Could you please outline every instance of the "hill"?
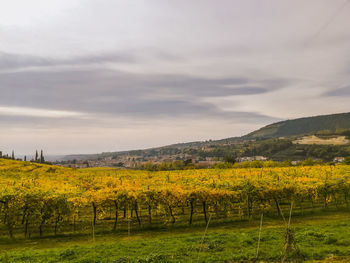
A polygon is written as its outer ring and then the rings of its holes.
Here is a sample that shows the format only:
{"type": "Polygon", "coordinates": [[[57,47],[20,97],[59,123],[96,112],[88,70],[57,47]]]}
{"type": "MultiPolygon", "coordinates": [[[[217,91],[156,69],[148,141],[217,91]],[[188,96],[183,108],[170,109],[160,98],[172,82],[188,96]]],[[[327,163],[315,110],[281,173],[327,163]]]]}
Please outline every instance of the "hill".
{"type": "Polygon", "coordinates": [[[317,116],[300,118],[296,119],[283,121],[271,124],[264,127],[245,136],[245,137],[250,138],[255,138],[259,137],[266,138],[272,138],[287,137],[296,136],[319,133],[319,132],[324,131],[336,132],[337,130],[346,129],[350,129],[350,111],[349,113],[345,113],[326,115],[317,116]]]}
{"type": "Polygon", "coordinates": [[[218,140],[212,140],[192,142],[175,144],[161,147],[147,149],[117,152],[107,152],[99,154],[83,155],[70,155],[64,157],[63,165],[74,167],[97,166],[115,166],[133,168],[138,168],[139,166],[148,162],[157,163],[192,160],[196,164],[209,167],[216,162],[221,161],[228,156],[239,158],[250,156],[264,156],[270,159],[278,161],[291,160],[320,159],[324,161],[331,161],[334,157],[350,155],[350,147],[349,143],[350,129],[350,113],[337,114],[309,117],[283,121],[265,126],[258,130],[241,137],[234,137],[218,140]]]}

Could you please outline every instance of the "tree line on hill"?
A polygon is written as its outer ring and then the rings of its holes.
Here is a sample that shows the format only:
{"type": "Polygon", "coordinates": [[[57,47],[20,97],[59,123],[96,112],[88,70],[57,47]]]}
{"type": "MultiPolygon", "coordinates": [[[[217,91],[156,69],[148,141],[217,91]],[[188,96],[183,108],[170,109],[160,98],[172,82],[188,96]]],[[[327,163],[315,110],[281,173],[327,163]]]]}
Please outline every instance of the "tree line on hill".
{"type": "Polygon", "coordinates": [[[16,159],[14,150],[12,150],[11,155],[7,154],[3,154],[2,150],[1,152],[0,150],[0,158],[7,159],[23,161],[27,161],[39,163],[46,163],[44,155],[43,150],[40,151],[40,157],[37,149],[36,151],[33,159],[29,160],[27,160],[27,156],[25,155],[22,160],[22,158],[17,158],[16,159]]]}
{"type": "Polygon", "coordinates": [[[340,145],[330,145],[308,144],[296,144],[292,142],[296,139],[294,138],[289,138],[269,139],[257,138],[254,140],[238,144],[229,144],[225,145],[213,144],[203,149],[199,148],[192,148],[184,149],[183,153],[202,158],[210,157],[213,158],[225,158],[225,156],[233,155],[238,157],[253,156],[264,156],[271,160],[277,161],[292,160],[319,159],[323,160],[325,162],[331,162],[335,157],[344,156],[350,156],[350,144],[340,145]]]}
{"type": "Polygon", "coordinates": [[[301,118],[283,121],[275,123],[268,125],[245,136],[245,137],[252,138],[262,137],[267,138],[274,138],[285,137],[300,136],[314,134],[320,132],[327,131],[332,134],[336,133],[341,134],[349,134],[350,128],[350,113],[343,113],[339,114],[335,114],[319,116],[301,118]]]}
{"type": "MultiPolygon", "coordinates": [[[[210,168],[219,169],[242,168],[259,168],[270,167],[268,168],[277,167],[305,166],[323,165],[322,164],[336,165],[334,162],[324,162],[321,160],[316,160],[309,158],[299,162],[292,162],[291,160],[279,161],[274,161],[270,160],[266,161],[262,161],[256,160],[252,161],[236,162],[236,158],[233,156],[225,156],[222,162],[218,162],[210,166],[203,166],[193,163],[191,159],[184,161],[163,162],[159,164],[158,163],[150,162],[144,163],[136,168],[139,169],[149,171],[165,171],[180,170],[197,169],[210,168]]],[[[343,163],[350,166],[350,156],[345,158],[343,163]]]]}

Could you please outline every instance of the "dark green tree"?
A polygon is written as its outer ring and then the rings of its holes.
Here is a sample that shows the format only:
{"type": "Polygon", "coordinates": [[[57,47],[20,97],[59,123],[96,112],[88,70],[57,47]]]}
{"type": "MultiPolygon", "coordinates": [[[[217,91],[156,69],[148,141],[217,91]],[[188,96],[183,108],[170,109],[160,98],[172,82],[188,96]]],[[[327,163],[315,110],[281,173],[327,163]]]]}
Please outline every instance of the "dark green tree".
{"type": "Polygon", "coordinates": [[[233,155],[228,155],[224,157],[224,161],[227,163],[229,163],[234,164],[236,161],[236,157],[233,155]]]}
{"type": "Polygon", "coordinates": [[[44,163],[45,161],[43,153],[43,150],[41,150],[40,159],[40,163],[44,163]]]}
{"type": "Polygon", "coordinates": [[[345,158],[344,163],[348,165],[350,165],[350,156],[349,156],[345,158]]]}

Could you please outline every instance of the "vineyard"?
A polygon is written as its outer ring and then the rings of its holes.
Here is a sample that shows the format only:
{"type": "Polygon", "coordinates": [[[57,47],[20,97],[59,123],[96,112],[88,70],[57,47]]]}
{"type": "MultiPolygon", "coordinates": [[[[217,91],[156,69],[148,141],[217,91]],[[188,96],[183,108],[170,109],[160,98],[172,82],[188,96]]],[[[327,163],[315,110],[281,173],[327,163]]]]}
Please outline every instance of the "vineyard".
{"type": "Polygon", "coordinates": [[[156,227],[167,225],[190,225],[195,223],[218,222],[247,219],[259,216],[262,212],[273,215],[283,215],[292,202],[297,212],[321,208],[337,208],[349,206],[350,199],[350,166],[345,165],[331,166],[323,166],[241,169],[212,169],[154,172],[110,169],[106,168],[73,169],[34,163],[0,159],[0,236],[7,235],[12,238],[18,236],[29,238],[34,236],[55,235],[62,233],[81,233],[87,229],[115,231],[130,231],[134,229],[156,227]]]}

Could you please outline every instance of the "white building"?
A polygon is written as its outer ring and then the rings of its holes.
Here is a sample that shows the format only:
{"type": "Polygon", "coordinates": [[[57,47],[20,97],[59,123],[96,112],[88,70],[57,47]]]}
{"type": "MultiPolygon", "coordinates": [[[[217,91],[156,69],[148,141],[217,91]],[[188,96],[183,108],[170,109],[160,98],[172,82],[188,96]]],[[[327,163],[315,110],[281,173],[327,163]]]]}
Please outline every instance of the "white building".
{"type": "Polygon", "coordinates": [[[333,162],[338,163],[342,163],[346,160],[345,159],[344,157],[335,157],[333,160],[333,162]]]}

